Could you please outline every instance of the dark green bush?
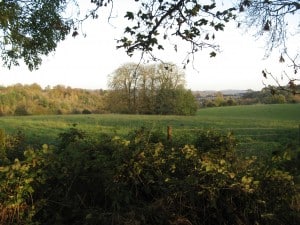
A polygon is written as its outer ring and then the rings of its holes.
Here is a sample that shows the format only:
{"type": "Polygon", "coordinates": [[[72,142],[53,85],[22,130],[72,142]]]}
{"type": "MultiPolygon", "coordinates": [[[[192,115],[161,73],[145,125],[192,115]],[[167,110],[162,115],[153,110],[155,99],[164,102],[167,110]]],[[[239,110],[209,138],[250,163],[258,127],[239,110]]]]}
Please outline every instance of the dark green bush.
{"type": "Polygon", "coordinates": [[[24,159],[24,149],[26,149],[26,144],[25,135],[22,131],[18,131],[17,133],[12,135],[8,135],[2,130],[0,130],[0,166],[2,165],[6,165],[13,162],[17,157],[20,161],[24,159]]]}
{"type": "Polygon", "coordinates": [[[85,110],[82,110],[82,114],[91,114],[93,113],[89,110],[87,109],[83,109],[85,110]]]}
{"type": "Polygon", "coordinates": [[[22,104],[21,105],[17,105],[15,110],[14,115],[21,116],[30,115],[30,113],[27,107],[25,106],[27,105],[22,104]]]}
{"type": "Polygon", "coordinates": [[[204,152],[213,151],[217,150],[218,151],[222,150],[224,152],[229,152],[235,149],[236,145],[236,141],[234,135],[233,137],[233,133],[229,132],[225,134],[222,134],[214,130],[201,130],[196,133],[196,136],[195,147],[204,152]]]}

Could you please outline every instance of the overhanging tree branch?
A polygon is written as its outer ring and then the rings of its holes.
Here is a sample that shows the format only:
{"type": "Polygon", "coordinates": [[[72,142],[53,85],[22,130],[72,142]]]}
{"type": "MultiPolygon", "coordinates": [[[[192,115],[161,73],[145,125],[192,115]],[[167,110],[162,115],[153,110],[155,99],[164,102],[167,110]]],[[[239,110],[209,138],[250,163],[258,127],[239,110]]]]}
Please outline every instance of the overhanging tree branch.
{"type": "MultiPolygon", "coordinates": [[[[132,56],[135,51],[138,50],[150,53],[156,48],[160,50],[164,50],[165,40],[179,37],[182,40],[191,44],[191,50],[186,52],[188,55],[194,53],[203,48],[211,48],[217,51],[219,47],[213,43],[215,36],[215,32],[224,30],[225,25],[223,25],[236,17],[233,13],[235,8],[229,8],[222,11],[219,11],[214,1],[210,4],[200,5],[199,1],[194,0],[166,1],[158,1],[152,0],[150,1],[143,1],[142,6],[137,13],[127,12],[126,17],[130,20],[136,22],[135,25],[126,27],[124,37],[118,40],[118,48],[124,48],[128,55],[132,56]],[[160,34],[160,29],[163,29],[163,35],[160,34]]],[[[177,51],[178,44],[174,44],[174,50],[177,51]]],[[[210,56],[215,56],[215,51],[210,56]]]]}
{"type": "MultiPolygon", "coordinates": [[[[290,28],[289,22],[291,22],[288,18],[290,15],[294,18],[300,17],[300,1],[282,0],[277,0],[273,1],[265,0],[244,0],[240,1],[239,8],[241,13],[244,12],[244,18],[239,22],[247,27],[253,27],[256,31],[256,36],[259,37],[263,35],[267,35],[268,39],[266,45],[266,57],[270,54],[274,48],[280,47],[284,49],[286,48],[286,41],[288,37],[287,31],[293,32],[290,28]]],[[[294,33],[299,33],[299,30],[294,30],[294,33]]],[[[299,18],[298,21],[294,20],[300,25],[299,18]]]]}
{"type": "MultiPolygon", "coordinates": [[[[264,84],[266,87],[270,88],[272,94],[276,94],[276,90],[280,90],[288,92],[293,94],[294,95],[299,95],[300,93],[300,80],[298,77],[297,79],[298,72],[300,68],[299,58],[298,57],[298,53],[295,58],[291,58],[286,52],[284,55],[288,59],[288,63],[287,68],[292,68],[293,72],[293,75],[288,75],[290,74],[286,71],[281,71],[281,76],[275,75],[267,70],[268,69],[264,69],[262,72],[264,78],[267,79],[270,77],[275,83],[277,87],[274,87],[264,84]],[[286,81],[287,79],[287,83],[283,84],[282,81],[285,77],[286,81]]],[[[283,55],[281,55],[279,61],[281,63],[285,63],[285,59],[284,59],[283,55]]]]}

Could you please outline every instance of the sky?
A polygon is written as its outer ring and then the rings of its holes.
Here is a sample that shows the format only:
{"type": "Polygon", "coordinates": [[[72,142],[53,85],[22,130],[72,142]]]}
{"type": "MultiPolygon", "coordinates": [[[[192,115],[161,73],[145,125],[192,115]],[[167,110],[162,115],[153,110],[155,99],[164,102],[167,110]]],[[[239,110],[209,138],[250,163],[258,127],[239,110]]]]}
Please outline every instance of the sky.
{"type": "MultiPolygon", "coordinates": [[[[121,37],[123,30],[118,28],[124,28],[123,19],[124,12],[128,9],[128,1],[124,1],[120,6],[114,6],[113,17],[108,23],[107,19],[109,10],[100,11],[99,20],[91,20],[84,23],[82,30],[87,36],[80,35],[74,38],[69,35],[66,40],[59,43],[56,51],[43,58],[43,62],[39,69],[34,71],[29,71],[24,64],[10,69],[0,67],[0,85],[7,86],[18,83],[25,84],[37,83],[43,87],[59,85],[69,86],[73,88],[94,89],[107,89],[108,75],[122,65],[129,62],[138,62],[140,58],[139,53],[131,58],[121,49],[116,49],[116,39],[121,37]]],[[[186,88],[193,90],[224,90],[233,89],[244,90],[248,89],[257,90],[261,90],[265,84],[273,84],[271,80],[263,80],[261,70],[266,69],[272,71],[279,76],[284,67],[278,63],[281,52],[275,49],[271,56],[267,59],[264,59],[265,51],[265,43],[263,38],[259,39],[241,29],[236,29],[235,24],[231,24],[226,27],[224,32],[217,32],[217,40],[221,47],[221,52],[214,58],[209,57],[209,51],[202,51],[195,55],[194,63],[194,67],[190,66],[185,70],[186,78],[186,88]]],[[[184,52],[186,47],[184,43],[180,43],[181,49],[177,54],[173,51],[168,50],[159,53],[159,57],[168,62],[173,62],[182,68],[182,62],[185,57],[184,52]]],[[[296,36],[290,43],[294,50],[300,50],[299,42],[296,36]]]]}

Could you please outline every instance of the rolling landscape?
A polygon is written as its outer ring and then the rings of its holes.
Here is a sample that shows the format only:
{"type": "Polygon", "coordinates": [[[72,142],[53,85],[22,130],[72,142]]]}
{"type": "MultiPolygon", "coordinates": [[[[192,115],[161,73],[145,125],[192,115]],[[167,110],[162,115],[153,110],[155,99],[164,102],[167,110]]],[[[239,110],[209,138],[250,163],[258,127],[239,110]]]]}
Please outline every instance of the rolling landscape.
{"type": "Polygon", "coordinates": [[[16,116],[0,117],[0,124],[2,129],[11,134],[21,131],[27,138],[29,144],[38,144],[41,146],[44,144],[55,144],[58,135],[73,126],[95,137],[102,133],[106,133],[123,136],[132,130],[146,127],[152,130],[158,130],[163,133],[167,133],[167,126],[171,126],[173,130],[174,136],[183,134],[189,131],[205,129],[214,129],[223,132],[232,132],[239,140],[240,149],[247,151],[247,148],[254,149],[260,152],[261,145],[270,151],[285,148],[287,144],[292,143],[295,145],[299,144],[300,104],[287,104],[265,105],[261,104],[259,105],[241,106],[206,108],[200,109],[195,116],[157,115],[133,115],[111,114],[68,115],[49,115],[27,116],[16,116]]]}
{"type": "Polygon", "coordinates": [[[184,73],[175,65],[155,64],[144,66],[128,63],[120,67],[109,78],[109,90],[87,90],[59,85],[43,88],[35,83],[28,85],[17,84],[0,88],[0,224],[87,225],[109,224],[122,225],[158,224],[209,225],[298,224],[300,220],[300,111],[299,86],[285,88],[268,86],[259,91],[192,91],[185,88],[184,73]],[[138,72],[139,76],[134,75],[133,71],[138,72]]]}
{"type": "Polygon", "coordinates": [[[89,1],[69,0],[7,0],[0,2],[0,172],[0,225],[300,225],[300,219],[300,28],[300,0],[275,1],[265,0],[202,1],[198,0],[93,0],[89,1]]]}
{"type": "Polygon", "coordinates": [[[61,224],[107,224],[114,220],[116,224],[135,224],[145,220],[158,224],[167,224],[171,221],[180,224],[202,224],[202,218],[207,218],[206,224],[222,224],[229,220],[231,224],[253,224],[255,220],[263,224],[270,224],[276,221],[281,221],[275,224],[297,224],[299,220],[300,192],[299,166],[300,126],[300,103],[293,104],[258,104],[199,108],[194,116],[118,114],[107,113],[101,114],[85,114],[4,116],[0,117],[0,185],[2,204],[0,220],[3,224],[7,224],[7,219],[37,221],[47,225],[59,220],[61,224]],[[21,211],[15,212],[15,201],[22,207],[21,211]],[[223,212],[224,207],[229,208],[233,212],[223,212]],[[139,214],[131,214],[138,209],[139,214]]]}

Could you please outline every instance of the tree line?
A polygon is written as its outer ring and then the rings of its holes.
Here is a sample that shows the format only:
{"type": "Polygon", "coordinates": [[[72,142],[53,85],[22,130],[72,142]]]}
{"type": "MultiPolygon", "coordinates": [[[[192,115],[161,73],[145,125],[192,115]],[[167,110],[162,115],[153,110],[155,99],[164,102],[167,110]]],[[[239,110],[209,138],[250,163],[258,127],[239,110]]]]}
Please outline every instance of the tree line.
{"type": "MultiPolygon", "coordinates": [[[[300,95],[295,95],[291,92],[284,89],[284,91],[281,87],[270,86],[263,88],[259,91],[255,91],[250,89],[245,92],[231,95],[227,95],[220,92],[206,96],[202,96],[200,91],[194,91],[194,95],[197,99],[199,103],[200,107],[215,107],[230,106],[241,105],[264,104],[273,104],[296,103],[300,103],[300,95]]],[[[296,86],[294,90],[298,91],[300,90],[300,86],[296,86]]]]}
{"type": "MultiPolygon", "coordinates": [[[[244,93],[234,96],[227,96],[218,91],[214,96],[206,97],[201,96],[200,92],[189,90],[185,88],[185,76],[184,71],[171,64],[162,64],[140,65],[132,63],[128,63],[121,66],[109,75],[108,90],[90,90],[67,87],[62,85],[50,86],[43,88],[37,84],[25,85],[17,84],[6,87],[0,87],[0,116],[19,115],[72,114],[111,113],[144,114],[155,114],[194,115],[199,107],[214,107],[259,104],[269,104],[300,103],[300,96],[284,90],[279,87],[266,87],[259,91],[248,90],[244,93]]],[[[296,90],[300,89],[299,85],[296,90]]]]}
{"type": "Polygon", "coordinates": [[[74,89],[60,85],[55,86],[51,88],[47,86],[44,90],[37,84],[25,85],[17,84],[6,87],[0,87],[0,115],[4,116],[9,115],[18,115],[61,114],[88,113],[101,113],[104,109],[104,99],[105,91],[99,90],[96,91],[79,89],[74,89]]]}
{"type": "Polygon", "coordinates": [[[191,115],[195,114],[198,108],[198,104],[192,92],[184,87],[185,81],[184,76],[184,72],[174,65],[170,64],[155,64],[146,66],[134,64],[125,64],[116,69],[109,77],[109,90],[92,90],[76,89],[59,85],[42,89],[38,84],[24,85],[18,84],[6,87],[0,87],[0,115],[22,115],[55,114],[78,114],[101,113],[117,113],[164,114],[191,115]]]}

